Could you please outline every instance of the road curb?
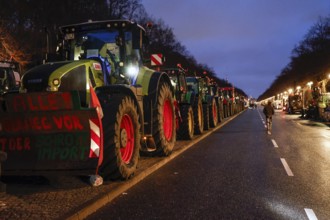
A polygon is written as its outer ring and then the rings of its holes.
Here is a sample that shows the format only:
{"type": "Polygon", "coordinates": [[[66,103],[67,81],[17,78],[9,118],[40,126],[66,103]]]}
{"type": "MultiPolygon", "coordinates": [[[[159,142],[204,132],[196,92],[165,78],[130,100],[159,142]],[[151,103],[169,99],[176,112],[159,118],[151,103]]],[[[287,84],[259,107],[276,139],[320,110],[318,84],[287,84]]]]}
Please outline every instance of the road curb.
{"type": "Polygon", "coordinates": [[[105,195],[93,201],[88,203],[85,207],[78,211],[73,214],[66,219],[71,220],[80,220],[84,219],[88,216],[95,212],[132,187],[143,180],[148,176],[172,160],[191,147],[222,127],[244,112],[243,111],[235,115],[220,123],[217,127],[213,128],[206,133],[199,136],[191,141],[186,141],[189,142],[178,150],[173,152],[172,154],[164,158],[152,166],[147,168],[142,172],[135,176],[131,179],[121,183],[120,185],[112,189],[109,189],[109,192],[105,195]]]}

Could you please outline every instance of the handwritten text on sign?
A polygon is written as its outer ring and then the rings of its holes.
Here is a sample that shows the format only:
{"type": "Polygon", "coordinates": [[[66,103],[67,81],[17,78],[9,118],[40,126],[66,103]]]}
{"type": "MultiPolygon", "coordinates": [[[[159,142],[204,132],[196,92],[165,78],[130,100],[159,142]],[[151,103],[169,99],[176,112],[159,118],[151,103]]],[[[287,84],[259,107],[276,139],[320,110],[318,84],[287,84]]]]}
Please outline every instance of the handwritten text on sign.
{"type": "Polygon", "coordinates": [[[6,106],[9,112],[16,112],[37,111],[48,111],[66,109],[72,109],[72,94],[67,92],[68,93],[61,93],[46,92],[42,93],[19,94],[11,94],[7,95],[6,100],[6,106]]]}

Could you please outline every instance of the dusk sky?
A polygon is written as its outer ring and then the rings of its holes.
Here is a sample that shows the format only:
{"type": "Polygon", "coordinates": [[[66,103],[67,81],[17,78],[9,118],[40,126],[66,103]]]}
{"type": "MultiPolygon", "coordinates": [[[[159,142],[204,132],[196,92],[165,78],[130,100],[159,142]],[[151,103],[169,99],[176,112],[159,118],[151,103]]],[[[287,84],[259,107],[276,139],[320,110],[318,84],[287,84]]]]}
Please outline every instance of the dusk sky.
{"type": "Polygon", "coordinates": [[[325,17],[330,16],[330,0],[165,0],[141,0],[149,15],[157,19],[162,19],[168,26],[172,28],[177,39],[196,59],[199,63],[207,65],[214,70],[219,78],[226,79],[242,90],[248,95],[256,98],[266,90],[290,61],[291,51],[304,37],[308,31],[318,20],[320,16],[325,17]]]}

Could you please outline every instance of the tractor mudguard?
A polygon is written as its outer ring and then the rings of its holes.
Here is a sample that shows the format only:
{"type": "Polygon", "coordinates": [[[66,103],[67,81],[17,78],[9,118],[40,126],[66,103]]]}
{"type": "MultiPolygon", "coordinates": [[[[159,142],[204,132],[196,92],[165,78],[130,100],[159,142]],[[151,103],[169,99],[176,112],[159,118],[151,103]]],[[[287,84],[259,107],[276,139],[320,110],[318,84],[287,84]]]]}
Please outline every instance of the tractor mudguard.
{"type": "Polygon", "coordinates": [[[156,108],[157,102],[157,93],[161,83],[165,82],[169,84],[172,92],[172,94],[174,94],[174,90],[172,86],[171,87],[171,83],[170,79],[166,73],[158,72],[154,72],[151,77],[149,82],[148,91],[148,95],[144,97],[143,107],[144,109],[144,116],[145,122],[147,122],[145,125],[145,134],[147,135],[151,135],[152,133],[152,119],[153,115],[152,110],[156,108]]]}
{"type": "MultiPolygon", "coordinates": [[[[153,103],[156,103],[157,99],[157,93],[159,86],[162,81],[168,83],[169,85],[172,85],[170,79],[166,73],[160,72],[154,72],[151,77],[150,79],[148,91],[148,94],[151,98],[153,103]]],[[[173,95],[174,93],[174,88],[171,86],[171,89],[173,95]]]]}
{"type": "Polygon", "coordinates": [[[4,174],[13,174],[17,175],[24,174],[42,175],[44,172],[49,173],[52,171],[60,172],[77,171],[82,174],[86,174],[96,170],[101,149],[99,145],[100,122],[97,112],[95,108],[81,108],[78,92],[40,92],[38,93],[24,93],[6,94],[1,102],[0,111],[0,150],[7,153],[7,159],[3,164],[4,174]]]}
{"type": "MultiPolygon", "coordinates": [[[[122,85],[113,85],[107,86],[97,87],[95,91],[98,96],[104,96],[108,95],[111,96],[111,94],[124,94],[130,96],[134,102],[137,107],[137,109],[139,116],[139,121],[141,125],[141,129],[143,132],[144,128],[144,123],[141,123],[144,121],[143,112],[143,100],[142,87],[130,86],[120,84],[122,85]]],[[[111,101],[111,97],[107,98],[102,99],[111,101]]]]}

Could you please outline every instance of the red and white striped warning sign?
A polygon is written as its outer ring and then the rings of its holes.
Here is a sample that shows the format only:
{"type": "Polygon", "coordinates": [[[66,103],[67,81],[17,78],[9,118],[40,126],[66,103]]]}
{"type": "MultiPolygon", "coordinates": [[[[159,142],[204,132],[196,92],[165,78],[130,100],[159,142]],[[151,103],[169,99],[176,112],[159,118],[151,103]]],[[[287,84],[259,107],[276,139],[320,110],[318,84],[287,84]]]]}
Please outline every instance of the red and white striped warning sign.
{"type": "Polygon", "coordinates": [[[100,121],[96,118],[97,119],[91,119],[89,120],[90,128],[91,140],[89,157],[92,158],[99,157],[100,152],[101,138],[99,122],[100,121]]]}
{"type": "Polygon", "coordinates": [[[163,55],[161,54],[152,54],[151,57],[151,65],[154,66],[158,66],[163,64],[163,55]]]}
{"type": "Polygon", "coordinates": [[[99,158],[98,162],[98,166],[100,166],[103,160],[103,131],[102,122],[103,112],[101,106],[101,105],[93,88],[90,83],[90,90],[91,96],[90,105],[91,107],[95,107],[97,112],[97,118],[93,118],[89,119],[90,129],[90,138],[91,136],[90,150],[89,157],[92,158],[99,158]]]}

